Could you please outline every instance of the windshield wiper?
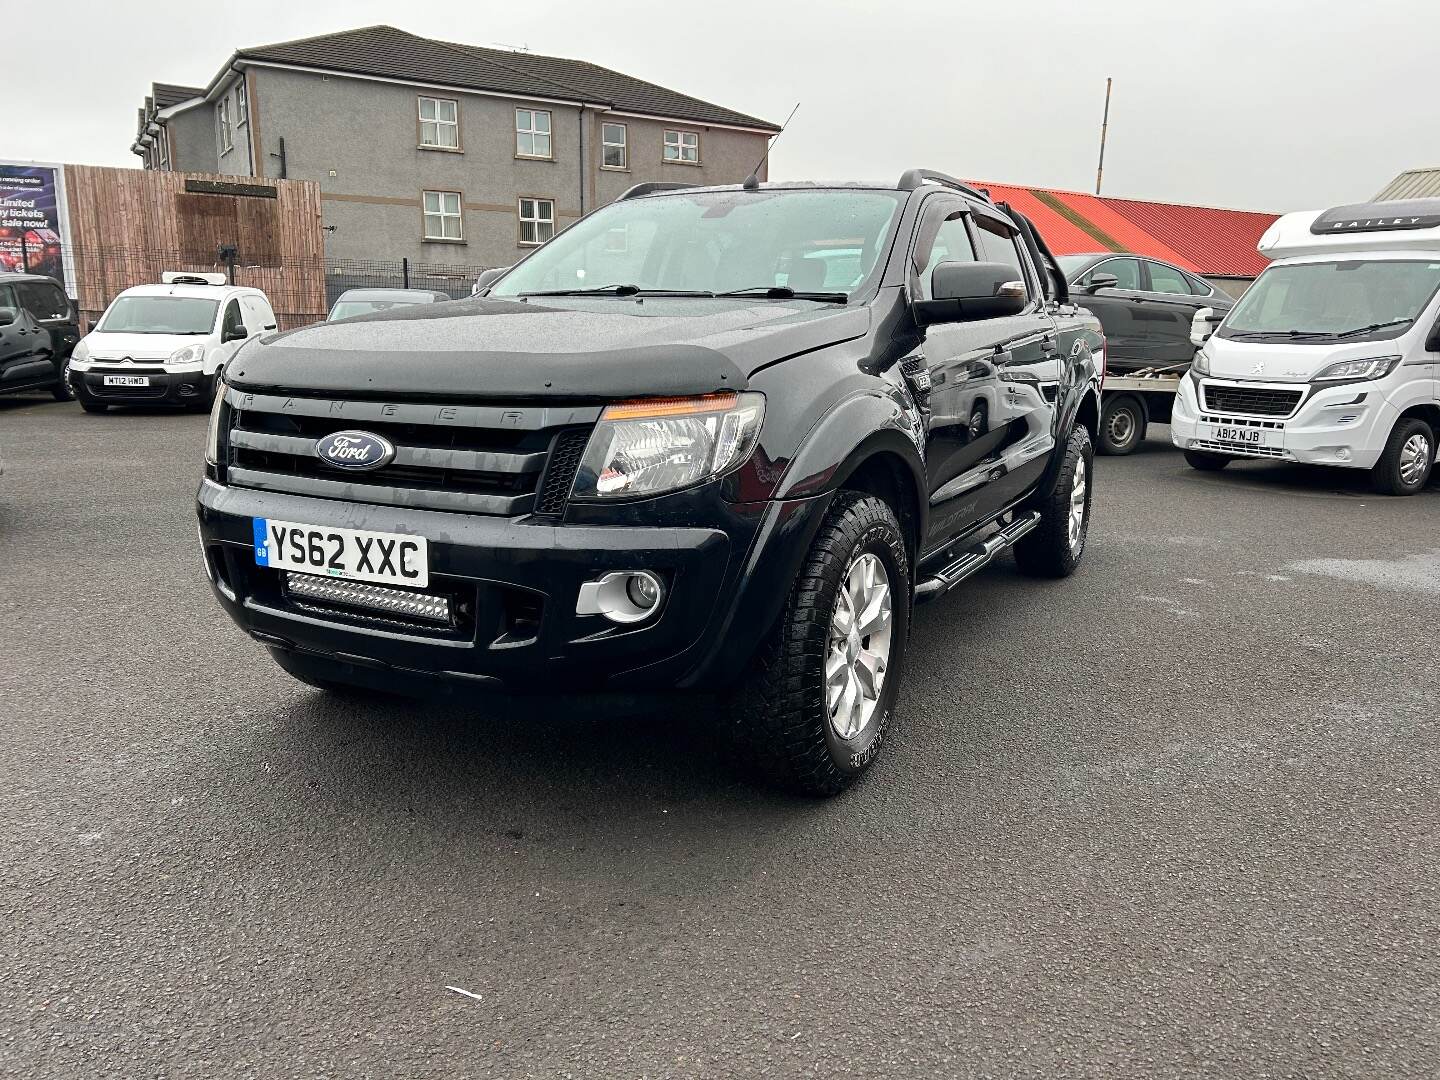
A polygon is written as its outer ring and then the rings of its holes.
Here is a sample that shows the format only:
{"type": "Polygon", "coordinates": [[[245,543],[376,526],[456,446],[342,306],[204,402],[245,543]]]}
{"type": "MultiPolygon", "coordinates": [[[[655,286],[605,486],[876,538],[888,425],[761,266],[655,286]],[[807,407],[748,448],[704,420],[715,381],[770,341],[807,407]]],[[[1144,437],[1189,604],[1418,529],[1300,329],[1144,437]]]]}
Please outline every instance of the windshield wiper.
{"type": "Polygon", "coordinates": [[[1343,338],[1362,335],[1392,326],[1407,325],[1413,321],[1409,318],[1398,318],[1338,332],[1332,335],[1336,338],[1343,338]]]}
{"type": "Polygon", "coordinates": [[[639,295],[650,296],[680,296],[713,297],[714,293],[702,290],[662,289],[643,288],[633,284],[615,284],[605,286],[590,288],[526,292],[517,294],[521,297],[554,297],[596,295],[609,295],[624,297],[639,295]]]}
{"type": "Polygon", "coordinates": [[[1265,330],[1237,331],[1233,330],[1227,335],[1233,339],[1278,338],[1299,338],[1328,337],[1333,336],[1330,331],[1310,330],[1265,330]]]}
{"type": "Polygon", "coordinates": [[[788,286],[773,285],[767,286],[763,285],[725,291],[715,294],[718,297],[732,297],[755,296],[771,299],[802,299],[843,303],[848,302],[848,294],[842,292],[798,291],[788,286]]]}

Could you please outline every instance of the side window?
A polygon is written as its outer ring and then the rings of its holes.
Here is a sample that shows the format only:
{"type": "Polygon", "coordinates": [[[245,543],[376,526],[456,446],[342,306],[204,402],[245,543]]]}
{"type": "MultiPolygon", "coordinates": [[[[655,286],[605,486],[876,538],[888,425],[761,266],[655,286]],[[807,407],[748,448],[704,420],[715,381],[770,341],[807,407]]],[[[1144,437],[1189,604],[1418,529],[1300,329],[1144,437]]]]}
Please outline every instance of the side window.
{"type": "Polygon", "coordinates": [[[237,299],[232,299],[226,306],[221,329],[222,338],[233,330],[244,327],[239,304],[237,299]]]}
{"type": "Polygon", "coordinates": [[[1208,283],[1196,277],[1190,275],[1186,275],[1189,284],[1193,294],[1201,296],[1208,296],[1213,294],[1213,287],[1208,283]]]}
{"type": "Polygon", "coordinates": [[[1148,260],[1147,265],[1150,275],[1151,291],[1170,294],[1192,295],[1190,284],[1183,272],[1166,264],[1148,260]]]}
{"type": "Polygon", "coordinates": [[[1024,263],[1018,247],[1018,234],[1007,226],[984,215],[978,214],[974,218],[980,244],[983,251],[983,261],[1001,263],[1011,267],[1014,272],[1014,280],[1025,282],[1028,294],[1034,295],[1034,287],[1024,269],[1024,263]]]}
{"type": "Polygon", "coordinates": [[[277,321],[274,311],[265,298],[255,296],[253,300],[261,328],[267,330],[277,329],[277,321]]]}
{"type": "Polygon", "coordinates": [[[941,262],[971,262],[976,260],[966,223],[967,213],[963,210],[957,210],[945,218],[939,225],[932,242],[929,254],[919,272],[919,280],[922,299],[933,298],[932,279],[934,270],[941,262]]]}
{"type": "Polygon", "coordinates": [[[1138,260],[1125,258],[1105,260],[1090,269],[1081,280],[1080,285],[1088,285],[1096,274],[1111,274],[1118,278],[1117,289],[1140,290],[1140,266],[1138,260]]]}
{"type": "Polygon", "coordinates": [[[21,282],[16,287],[20,303],[39,321],[63,319],[68,315],[68,302],[62,293],[54,285],[38,282],[21,282]]]}

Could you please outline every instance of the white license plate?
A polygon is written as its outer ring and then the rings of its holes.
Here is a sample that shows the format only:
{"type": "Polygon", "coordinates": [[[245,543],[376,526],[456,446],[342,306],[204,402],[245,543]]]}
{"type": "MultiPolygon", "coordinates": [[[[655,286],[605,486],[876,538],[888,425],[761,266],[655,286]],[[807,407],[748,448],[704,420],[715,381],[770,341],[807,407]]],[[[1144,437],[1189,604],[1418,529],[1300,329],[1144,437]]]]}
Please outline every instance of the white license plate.
{"type": "Polygon", "coordinates": [[[149,376],[106,375],[102,377],[104,386],[146,387],[150,385],[149,376]]]}
{"type": "Polygon", "coordinates": [[[1214,442],[1233,445],[1238,448],[1257,447],[1283,447],[1283,432],[1277,429],[1269,429],[1232,425],[1211,425],[1209,429],[1209,438],[1214,442]]]}
{"type": "Polygon", "coordinates": [[[255,518],[253,522],[254,556],[258,565],[330,577],[418,588],[428,586],[428,546],[425,537],[374,532],[255,518]]]}

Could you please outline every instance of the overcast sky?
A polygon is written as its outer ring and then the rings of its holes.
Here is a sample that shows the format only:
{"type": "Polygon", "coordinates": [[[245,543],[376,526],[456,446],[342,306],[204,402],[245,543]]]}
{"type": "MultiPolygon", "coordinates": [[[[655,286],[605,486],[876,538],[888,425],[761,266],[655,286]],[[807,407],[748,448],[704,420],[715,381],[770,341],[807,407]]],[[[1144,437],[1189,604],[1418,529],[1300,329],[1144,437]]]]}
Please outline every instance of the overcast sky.
{"type": "Polygon", "coordinates": [[[1440,166],[1440,98],[1435,82],[1440,0],[1133,0],[954,2],[906,0],[693,0],[576,2],[570,0],[375,2],[155,2],[75,0],[51,11],[20,0],[0,0],[5,25],[33,24],[7,52],[0,101],[0,157],[133,166],[135,115],[152,81],[205,85],[235,48],[384,22],[426,36],[582,58],[774,121],[802,105],[771,159],[773,178],[889,179],[913,164],[997,182],[1093,191],[1105,78],[1115,77],[1105,172],[1105,194],[1274,211],[1366,200],[1405,167],[1440,166]]]}

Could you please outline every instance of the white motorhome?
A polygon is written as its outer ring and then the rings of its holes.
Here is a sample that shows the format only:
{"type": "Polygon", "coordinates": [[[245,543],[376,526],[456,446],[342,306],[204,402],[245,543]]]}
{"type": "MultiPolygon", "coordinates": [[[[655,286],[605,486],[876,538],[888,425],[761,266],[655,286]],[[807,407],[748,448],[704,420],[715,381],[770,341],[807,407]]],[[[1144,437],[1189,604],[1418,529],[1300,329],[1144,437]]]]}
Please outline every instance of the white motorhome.
{"type": "Polygon", "coordinates": [[[1377,491],[1404,496],[1422,490],[1431,474],[1440,427],[1440,198],[1348,206],[1284,215],[1264,234],[1257,248],[1273,261],[1206,340],[1177,393],[1172,412],[1172,440],[1196,469],[1215,470],[1238,458],[1265,458],[1370,470],[1377,491]]]}

